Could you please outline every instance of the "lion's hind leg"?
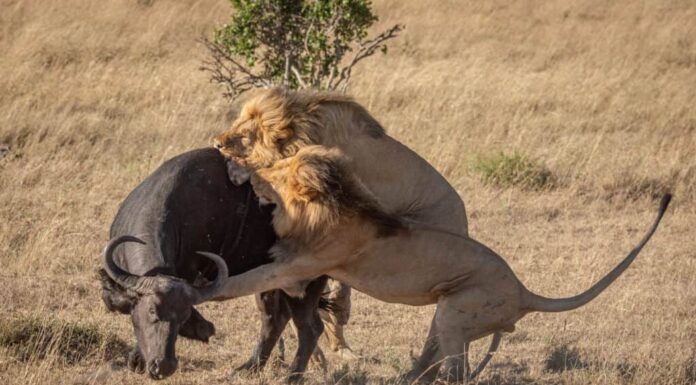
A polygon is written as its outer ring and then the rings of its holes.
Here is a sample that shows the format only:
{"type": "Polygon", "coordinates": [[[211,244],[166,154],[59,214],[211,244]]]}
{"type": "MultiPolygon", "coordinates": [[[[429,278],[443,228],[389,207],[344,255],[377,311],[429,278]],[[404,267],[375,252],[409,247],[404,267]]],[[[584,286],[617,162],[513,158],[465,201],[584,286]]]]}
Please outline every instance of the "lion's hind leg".
{"type": "Polygon", "coordinates": [[[439,300],[435,316],[438,340],[444,361],[442,373],[443,379],[449,382],[461,383],[466,381],[469,377],[468,352],[468,343],[500,330],[502,326],[510,319],[514,309],[485,288],[469,287],[443,297],[439,300]]]}

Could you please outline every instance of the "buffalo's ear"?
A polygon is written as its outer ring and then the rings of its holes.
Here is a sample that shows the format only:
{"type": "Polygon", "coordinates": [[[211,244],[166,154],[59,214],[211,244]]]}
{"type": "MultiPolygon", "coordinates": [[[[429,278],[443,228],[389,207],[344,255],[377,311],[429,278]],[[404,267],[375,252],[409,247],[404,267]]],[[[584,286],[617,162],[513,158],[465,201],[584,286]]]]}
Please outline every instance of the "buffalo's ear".
{"type": "Polygon", "coordinates": [[[102,299],[109,311],[122,313],[123,314],[129,314],[137,302],[137,298],[118,285],[117,283],[110,278],[104,269],[99,269],[99,276],[102,288],[102,299]]]}
{"type": "Polygon", "coordinates": [[[179,329],[179,334],[184,337],[207,343],[209,342],[209,338],[215,334],[215,329],[214,324],[208,321],[194,308],[192,308],[191,315],[179,329]]]}

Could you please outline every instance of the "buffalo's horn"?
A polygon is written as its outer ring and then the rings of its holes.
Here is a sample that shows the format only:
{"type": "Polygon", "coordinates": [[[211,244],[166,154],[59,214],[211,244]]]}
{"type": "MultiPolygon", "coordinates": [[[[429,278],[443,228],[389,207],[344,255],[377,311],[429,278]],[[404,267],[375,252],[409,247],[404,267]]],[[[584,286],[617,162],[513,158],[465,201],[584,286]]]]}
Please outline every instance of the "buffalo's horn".
{"type": "Polygon", "coordinates": [[[144,277],[132,274],[120,268],[113,260],[113,251],[121,244],[127,242],[134,242],[142,244],[146,244],[145,242],[133,236],[126,235],[110,239],[103,252],[105,270],[109,276],[117,283],[124,288],[132,290],[139,294],[143,294],[148,291],[149,285],[150,277],[144,277]]]}
{"type": "Polygon", "coordinates": [[[224,260],[218,255],[210,252],[198,251],[197,253],[211,259],[215,264],[217,268],[217,276],[214,282],[202,288],[196,290],[197,296],[195,302],[198,304],[211,299],[219,292],[228,277],[228,269],[224,260]]]}

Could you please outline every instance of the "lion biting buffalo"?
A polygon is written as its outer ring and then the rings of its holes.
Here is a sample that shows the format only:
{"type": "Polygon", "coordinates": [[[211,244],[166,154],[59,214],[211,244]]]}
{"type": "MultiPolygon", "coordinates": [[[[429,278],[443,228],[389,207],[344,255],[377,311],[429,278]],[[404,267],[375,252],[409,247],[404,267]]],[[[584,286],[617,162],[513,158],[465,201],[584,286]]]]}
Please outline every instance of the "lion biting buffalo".
{"type": "MultiPolygon", "coordinates": [[[[207,299],[216,282],[220,282],[220,265],[196,252],[203,251],[219,253],[229,274],[238,274],[271,261],[266,251],[275,243],[276,236],[270,223],[271,215],[270,207],[260,207],[249,183],[237,186],[229,182],[225,160],[214,148],[189,151],[166,162],[140,184],[122,203],[111,227],[111,240],[105,250],[105,268],[101,270],[102,298],[109,310],[130,315],[137,341],[128,359],[128,367],[137,372],[146,372],[156,380],[171,375],[177,368],[175,348],[177,335],[206,342],[216,332],[213,324],[205,319],[193,306],[207,299]]],[[[298,351],[291,367],[291,379],[297,379],[304,370],[323,329],[317,310],[326,279],[320,278],[307,285],[303,298],[293,298],[278,289],[257,295],[257,305],[262,315],[262,332],[252,356],[241,368],[256,369],[263,367],[290,317],[296,325],[299,339],[298,351]]]]}

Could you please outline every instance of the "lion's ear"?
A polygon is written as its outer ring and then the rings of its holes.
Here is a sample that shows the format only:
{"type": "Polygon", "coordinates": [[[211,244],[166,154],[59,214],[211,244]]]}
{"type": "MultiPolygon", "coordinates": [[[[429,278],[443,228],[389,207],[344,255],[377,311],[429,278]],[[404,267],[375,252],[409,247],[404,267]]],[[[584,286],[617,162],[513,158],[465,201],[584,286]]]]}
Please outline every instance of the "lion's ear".
{"type": "Polygon", "coordinates": [[[288,176],[288,186],[291,193],[296,200],[304,203],[308,203],[327,193],[328,179],[330,177],[327,165],[316,159],[308,159],[298,155],[292,162],[288,176]]]}
{"type": "Polygon", "coordinates": [[[292,173],[288,179],[288,187],[293,198],[297,201],[304,203],[308,203],[316,199],[321,194],[321,189],[312,179],[306,178],[307,174],[300,174],[292,173]]]}
{"type": "Polygon", "coordinates": [[[291,124],[287,123],[285,124],[277,125],[273,128],[272,132],[273,140],[276,144],[286,142],[294,136],[294,130],[291,124]]]}

